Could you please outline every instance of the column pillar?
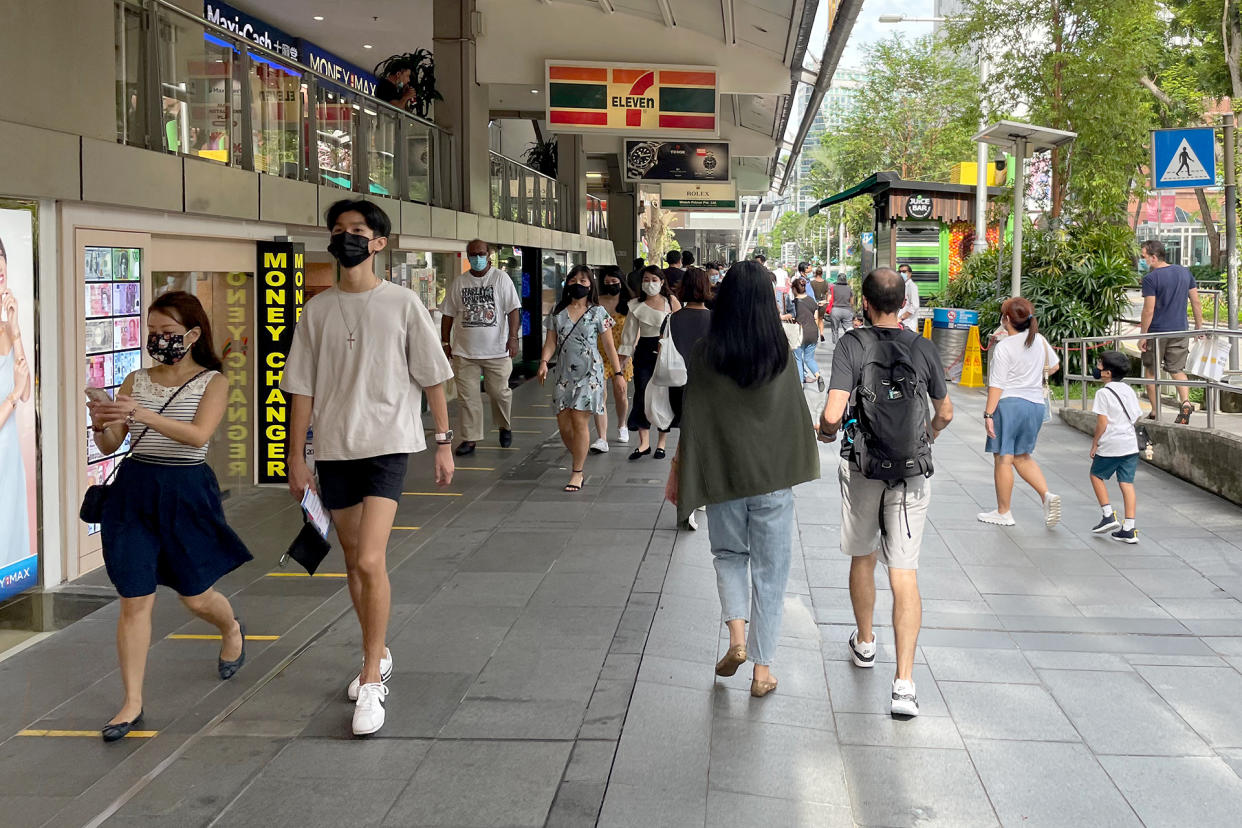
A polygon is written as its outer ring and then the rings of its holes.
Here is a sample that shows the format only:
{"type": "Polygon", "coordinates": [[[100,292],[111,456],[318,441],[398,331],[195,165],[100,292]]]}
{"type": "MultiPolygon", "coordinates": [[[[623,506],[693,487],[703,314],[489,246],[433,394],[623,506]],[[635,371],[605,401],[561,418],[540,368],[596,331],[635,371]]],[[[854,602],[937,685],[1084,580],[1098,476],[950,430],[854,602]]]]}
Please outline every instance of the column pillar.
{"type": "Polygon", "coordinates": [[[557,180],[559,184],[568,188],[568,203],[561,206],[567,219],[562,229],[572,233],[584,233],[586,226],[586,198],[587,192],[585,172],[586,160],[582,135],[557,135],[558,171],[557,180]]]}
{"type": "Polygon", "coordinates": [[[455,203],[446,205],[482,215],[490,215],[490,168],[488,150],[489,97],[487,87],[477,82],[473,52],[476,47],[472,25],[472,14],[477,6],[474,0],[433,0],[433,29],[437,84],[444,99],[434,104],[434,121],[453,133],[454,147],[447,176],[452,183],[455,203]]]}

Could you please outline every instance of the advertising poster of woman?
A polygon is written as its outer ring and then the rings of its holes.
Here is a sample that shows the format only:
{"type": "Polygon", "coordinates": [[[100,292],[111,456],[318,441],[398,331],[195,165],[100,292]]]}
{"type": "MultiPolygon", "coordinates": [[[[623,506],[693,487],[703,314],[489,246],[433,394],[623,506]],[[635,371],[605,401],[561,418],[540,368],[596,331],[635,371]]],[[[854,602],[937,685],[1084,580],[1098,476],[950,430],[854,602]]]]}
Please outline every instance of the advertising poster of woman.
{"type": "Polygon", "coordinates": [[[32,587],[37,584],[36,451],[33,346],[34,318],[34,255],[32,214],[26,210],[0,209],[0,600],[32,587]]]}

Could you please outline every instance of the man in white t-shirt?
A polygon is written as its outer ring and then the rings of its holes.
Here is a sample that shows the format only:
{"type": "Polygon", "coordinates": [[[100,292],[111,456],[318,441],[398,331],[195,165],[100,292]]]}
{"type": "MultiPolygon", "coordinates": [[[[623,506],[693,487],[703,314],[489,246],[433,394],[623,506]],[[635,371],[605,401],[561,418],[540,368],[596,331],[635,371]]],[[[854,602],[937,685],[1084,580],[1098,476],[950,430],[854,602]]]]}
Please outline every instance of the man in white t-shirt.
{"type": "Polygon", "coordinates": [[[783,263],[780,263],[773,272],[776,278],[775,286],[775,290],[778,295],[778,298],[782,298],[788,294],[790,283],[790,279],[789,274],[783,263]]]}
{"type": "Polygon", "coordinates": [[[374,256],[386,247],[392,225],[379,206],[364,200],[341,200],[327,211],[327,225],[332,234],[328,250],[340,264],[340,282],[309,300],[301,313],[279,385],[290,398],[288,481],[291,494],[300,501],[310,488],[331,513],[344,554],[349,590],[361,628],[364,654],[362,670],[348,683],[347,697],[356,702],[352,725],[354,735],[372,735],[383,726],[393,659],[385,643],[392,597],[386,562],[387,544],[405,483],[409,454],[426,449],[420,409],[424,392],[435,424],[435,474],[437,485],[448,486],[454,471],[445,389],[452,370],[438,346],[433,319],[416,294],[375,275],[374,256]],[[313,414],[315,436],[315,474],[305,462],[305,442],[313,414]]]}
{"type": "Polygon", "coordinates": [[[903,280],[905,293],[905,302],[899,313],[901,324],[908,329],[917,332],[917,324],[920,307],[920,299],[918,287],[912,278],[912,268],[907,264],[901,264],[898,270],[903,280]]]}
{"type": "Polygon", "coordinates": [[[1143,414],[1136,392],[1124,380],[1130,368],[1129,356],[1116,351],[1107,351],[1101,354],[1093,373],[1096,378],[1105,381],[1106,385],[1096,391],[1092,409],[1097,416],[1091,451],[1090,481],[1102,511],[1102,518],[1091,530],[1097,534],[1111,533],[1111,537],[1120,542],[1136,544],[1139,536],[1135,527],[1136,509],[1136,494],[1134,483],[1140,450],[1134,424],[1143,414]],[[1123,494],[1124,522],[1119,524],[1116,513],[1110,503],[1106,481],[1115,474],[1123,494]]]}
{"type": "Polygon", "coordinates": [[[474,454],[476,443],[484,438],[484,420],[479,387],[480,373],[492,406],[493,419],[499,431],[499,446],[507,448],[512,442],[511,419],[512,392],[508,384],[512,369],[512,361],[518,351],[521,303],[511,276],[490,265],[488,245],[477,238],[466,246],[470,270],[458,276],[449,287],[442,304],[441,337],[445,354],[451,359],[455,375],[462,430],[462,441],[455,452],[459,457],[474,454]]]}

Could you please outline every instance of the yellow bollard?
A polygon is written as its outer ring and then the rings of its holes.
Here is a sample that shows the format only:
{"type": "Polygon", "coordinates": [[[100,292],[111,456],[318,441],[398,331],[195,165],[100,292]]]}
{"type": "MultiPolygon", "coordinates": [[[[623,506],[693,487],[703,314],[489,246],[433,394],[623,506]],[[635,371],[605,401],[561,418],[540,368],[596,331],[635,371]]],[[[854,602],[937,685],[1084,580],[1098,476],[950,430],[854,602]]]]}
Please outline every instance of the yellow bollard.
{"type": "Polygon", "coordinates": [[[922,334],[923,338],[930,340],[932,337],[932,319],[929,317],[924,320],[922,334]]]}
{"type": "Polygon", "coordinates": [[[970,388],[984,387],[981,356],[981,345],[978,326],[971,326],[965,351],[960,386],[970,388]]]}

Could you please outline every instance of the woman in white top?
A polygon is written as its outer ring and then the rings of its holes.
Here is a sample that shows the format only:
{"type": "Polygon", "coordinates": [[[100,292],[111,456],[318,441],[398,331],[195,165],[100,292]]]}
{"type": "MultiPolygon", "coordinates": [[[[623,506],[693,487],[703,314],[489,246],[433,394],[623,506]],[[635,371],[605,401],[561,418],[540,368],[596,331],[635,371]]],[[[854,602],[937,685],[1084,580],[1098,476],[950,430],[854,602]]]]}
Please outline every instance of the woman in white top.
{"type": "MultiPolygon", "coordinates": [[[[622,371],[632,358],[634,381],[634,397],[627,423],[629,429],[638,431],[640,445],[628,458],[633,461],[651,452],[649,433],[651,425],[646,415],[644,400],[646,387],[652,376],[658,355],[661,329],[669,314],[682,308],[680,302],[671,295],[663,272],[658,267],[651,266],[644,268],[641,284],[643,296],[630,302],[628,317],[624,330],[621,346],[618,350],[623,362],[622,371]]],[[[654,459],[664,459],[668,431],[659,431],[654,459]]]]}
{"type": "Polygon", "coordinates": [[[236,618],[228,598],[214,588],[216,580],[252,559],[244,544],[224,519],[216,477],[205,461],[209,440],[223,418],[229,386],[213,349],[209,319],[198,299],[185,291],[162,294],[149,308],[147,352],[159,365],[129,374],[114,400],[89,402],[95,444],[107,456],[119,451],[129,435],[132,454],[122,461],[109,488],[101,522],[104,562],[110,578],[121,597],[117,643],[125,700],[120,710],[101,731],[105,742],[120,740],[143,720],[143,685],[157,584],[175,589],[187,609],[219,630],[222,642],[217,665],[220,679],[230,679],[245,661],[245,625],[236,618]]]}
{"type": "Polygon", "coordinates": [[[1049,491],[1042,471],[1031,455],[1035,447],[1046,409],[1044,391],[1046,378],[1059,368],[1059,359],[1045,338],[1039,334],[1032,304],[1026,298],[1014,297],[1004,302],[1001,309],[1002,323],[1007,335],[992,347],[989,368],[988,393],[984,416],[988,437],[985,450],[994,454],[994,478],[997,502],[997,510],[978,514],[978,521],[1010,527],[1016,523],[1011,513],[1011,500],[1014,484],[1014,469],[1041,497],[1046,527],[1056,526],[1060,519],[1060,497],[1049,491]]]}

